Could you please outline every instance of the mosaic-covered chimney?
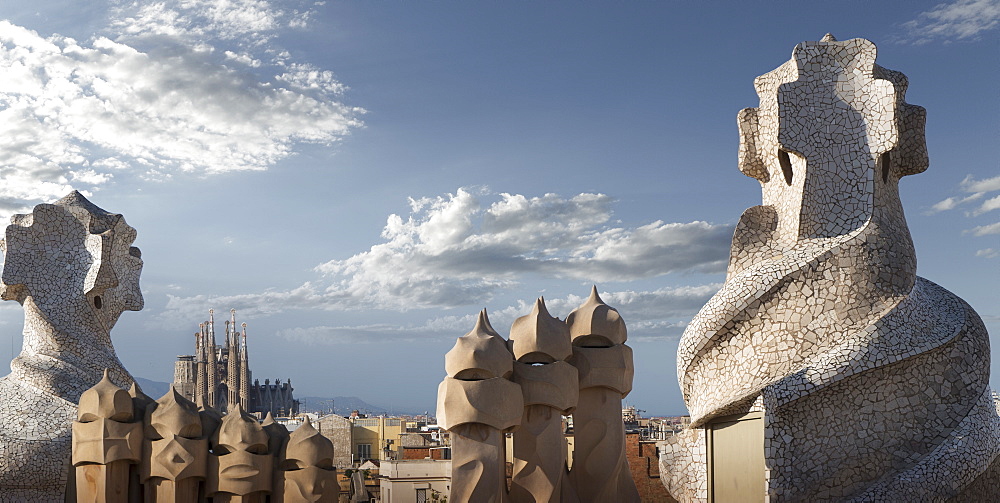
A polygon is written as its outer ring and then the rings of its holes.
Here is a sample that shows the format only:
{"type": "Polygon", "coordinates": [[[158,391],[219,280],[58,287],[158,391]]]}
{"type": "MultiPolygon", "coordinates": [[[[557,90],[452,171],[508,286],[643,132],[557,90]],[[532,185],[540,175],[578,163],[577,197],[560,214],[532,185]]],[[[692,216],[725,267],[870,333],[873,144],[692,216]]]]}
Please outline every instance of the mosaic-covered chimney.
{"type": "Polygon", "coordinates": [[[677,358],[679,384],[691,416],[692,428],[661,446],[661,478],[676,499],[687,502],[739,498],[745,501],[995,501],[1000,499],[1000,404],[988,388],[990,339],[979,316],[957,296],[916,274],[916,258],[899,197],[899,179],[928,169],[923,108],[904,102],[908,82],[904,74],[875,65],[876,46],[865,38],[839,41],[829,34],[819,41],[799,43],[788,62],[753,81],[761,104],[739,112],[739,169],[762,184],[762,204],[746,210],[735,228],[726,283],[689,324],[680,342],[677,358]]]}
{"type": "Polygon", "coordinates": [[[78,416],[76,405],[83,392],[101,380],[105,368],[111,382],[124,387],[134,381],[119,360],[112,344],[110,332],[123,312],[141,310],[144,304],[138,280],[143,266],[140,250],[132,246],[137,234],[121,214],[106,212],[75,191],[52,204],[37,204],[31,213],[14,215],[0,240],[0,249],[4,256],[0,298],[20,303],[24,312],[22,351],[10,364],[11,372],[0,380],[0,448],[3,459],[0,465],[0,495],[10,500],[33,501],[62,501],[71,469],[71,428],[78,416]]]}

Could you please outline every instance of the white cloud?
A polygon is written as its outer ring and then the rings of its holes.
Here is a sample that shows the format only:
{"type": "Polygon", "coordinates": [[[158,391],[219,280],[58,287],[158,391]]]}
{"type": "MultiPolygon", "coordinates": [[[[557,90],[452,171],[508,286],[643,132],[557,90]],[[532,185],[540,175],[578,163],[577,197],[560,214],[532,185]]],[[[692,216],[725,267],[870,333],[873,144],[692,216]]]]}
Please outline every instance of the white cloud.
{"type": "Polygon", "coordinates": [[[1000,234],[1000,222],[979,226],[973,228],[968,231],[969,232],[976,236],[983,236],[987,235],[1000,234]]]}
{"type": "Polygon", "coordinates": [[[921,13],[914,19],[901,25],[907,33],[899,40],[912,43],[921,44],[936,40],[950,41],[974,39],[982,33],[996,28],[1000,22],[1000,0],[957,0],[952,2],[939,4],[930,10],[921,13]]]}
{"type": "MultiPolygon", "coordinates": [[[[970,174],[960,183],[959,188],[970,195],[963,197],[950,197],[935,204],[927,214],[950,210],[970,202],[979,200],[991,192],[1000,191],[1000,176],[996,176],[982,179],[977,179],[970,174]]],[[[975,210],[964,212],[967,217],[979,217],[994,210],[1000,209],[1000,194],[984,200],[975,210]]],[[[1000,222],[979,225],[965,231],[965,233],[978,237],[1000,234],[1000,222]]],[[[984,250],[979,250],[976,255],[991,258],[992,247],[984,250]]]]}
{"type": "MultiPolygon", "coordinates": [[[[438,197],[411,199],[408,216],[390,215],[381,235],[384,241],[346,259],[333,259],[314,268],[319,277],[293,290],[210,298],[203,296],[184,298],[170,297],[165,316],[201,310],[205,304],[226,305],[261,315],[292,309],[386,309],[396,311],[427,308],[443,308],[487,303],[495,293],[515,288],[525,278],[559,278],[596,283],[634,280],[687,271],[722,272],[725,268],[733,227],[702,222],[678,223],[655,222],[632,228],[611,225],[611,198],[602,194],[580,194],[567,199],[553,193],[533,198],[515,194],[493,194],[460,189],[456,193],[438,197]]],[[[620,301],[644,306],[640,295],[622,291],[620,301]]],[[[704,298],[704,291],[691,293],[704,298]]]]}
{"type": "Polygon", "coordinates": [[[983,193],[996,191],[1000,191],[1000,176],[977,180],[970,175],[965,178],[961,183],[961,188],[967,192],[976,193],[983,193]]]}
{"type": "MultiPolygon", "coordinates": [[[[160,0],[152,2],[129,2],[118,8],[110,24],[111,28],[128,37],[154,36],[181,37],[188,41],[197,41],[207,37],[260,43],[271,39],[280,27],[302,27],[309,13],[302,13],[297,10],[287,11],[276,7],[274,3],[263,0],[160,0]]],[[[298,3],[285,0],[285,4],[298,3]]]]}
{"type": "MultiPolygon", "coordinates": [[[[687,324],[687,320],[719,289],[719,284],[665,289],[652,291],[625,291],[600,293],[602,299],[621,313],[626,322],[630,340],[661,340],[678,338],[687,324]]],[[[279,330],[278,336],[293,342],[317,345],[331,345],[365,343],[426,342],[430,340],[450,340],[462,336],[474,327],[478,313],[470,311],[468,315],[433,317],[417,324],[400,325],[383,323],[366,325],[301,327],[279,330]]],[[[531,312],[535,299],[524,299],[517,304],[494,310],[487,307],[491,323],[505,338],[514,320],[531,312]]],[[[546,299],[546,306],[553,315],[562,319],[586,300],[586,296],[570,295],[562,298],[546,299]]]]}
{"type": "MultiPolygon", "coordinates": [[[[933,205],[928,213],[931,214],[943,211],[951,210],[955,208],[980,199],[985,195],[990,192],[1000,191],[1000,176],[998,176],[979,180],[968,174],[959,185],[959,189],[971,195],[963,197],[949,197],[933,205]]],[[[974,217],[978,215],[996,208],[997,203],[995,197],[991,200],[984,202],[980,209],[973,213],[974,217]]]]}
{"type": "Polygon", "coordinates": [[[292,59],[289,54],[276,59],[273,48],[260,42],[272,39],[291,16],[260,0],[185,1],[181,2],[131,2],[125,7],[135,15],[113,19],[107,32],[85,43],[56,34],[46,36],[6,21],[0,23],[0,136],[0,217],[61,197],[73,188],[88,191],[113,182],[115,175],[134,172],[145,180],[164,180],[179,172],[206,173],[267,169],[293,153],[300,143],[332,144],[360,124],[361,109],[341,103],[344,86],[329,72],[292,59]],[[237,50],[217,50],[213,44],[239,37],[237,50]],[[153,43],[143,37],[155,36],[153,43]]]}
{"type": "Polygon", "coordinates": [[[227,59],[240,63],[249,67],[256,68],[260,67],[263,63],[259,60],[246,53],[238,53],[227,50],[223,52],[227,59]]]}
{"type": "Polygon", "coordinates": [[[956,197],[949,197],[933,205],[928,213],[929,214],[938,213],[938,212],[950,210],[970,202],[980,199],[985,194],[982,192],[978,192],[962,198],[956,197]]]}
{"type": "Polygon", "coordinates": [[[1000,209],[1000,196],[995,196],[983,202],[979,208],[973,212],[973,216],[977,216],[993,210],[1000,209]]]}
{"type": "Polygon", "coordinates": [[[975,256],[990,259],[1000,256],[1000,251],[992,248],[988,248],[984,249],[976,250],[975,256]]]}
{"type": "Polygon", "coordinates": [[[411,201],[411,214],[405,219],[391,214],[382,235],[385,241],[349,258],[320,264],[316,269],[335,282],[338,290],[381,307],[405,308],[411,305],[446,306],[461,305],[470,300],[487,299],[492,291],[514,285],[519,273],[599,282],[635,280],[685,270],[723,271],[732,227],[699,222],[666,224],[659,221],[635,228],[609,227],[611,198],[601,194],[580,194],[567,200],[553,193],[531,198],[504,193],[484,210],[474,193],[460,188],[455,194],[411,201]]]}

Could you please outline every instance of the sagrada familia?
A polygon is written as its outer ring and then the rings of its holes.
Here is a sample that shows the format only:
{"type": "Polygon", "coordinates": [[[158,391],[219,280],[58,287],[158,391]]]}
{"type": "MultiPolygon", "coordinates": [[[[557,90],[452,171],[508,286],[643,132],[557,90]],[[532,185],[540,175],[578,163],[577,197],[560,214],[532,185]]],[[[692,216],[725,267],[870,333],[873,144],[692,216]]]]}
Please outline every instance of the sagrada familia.
{"type": "Polygon", "coordinates": [[[216,346],[214,310],[210,310],[208,320],[200,324],[196,334],[195,355],[180,355],[176,359],[173,386],[180,395],[202,407],[211,407],[220,411],[225,411],[238,404],[248,413],[257,415],[262,418],[269,413],[275,417],[293,416],[298,413],[299,403],[294,397],[290,379],[283,383],[276,379],[273,384],[267,378],[262,385],[257,379],[250,385],[252,373],[249,368],[246,323],[240,325],[241,330],[237,330],[235,309],[230,311],[230,320],[225,320],[225,346],[216,346]]]}

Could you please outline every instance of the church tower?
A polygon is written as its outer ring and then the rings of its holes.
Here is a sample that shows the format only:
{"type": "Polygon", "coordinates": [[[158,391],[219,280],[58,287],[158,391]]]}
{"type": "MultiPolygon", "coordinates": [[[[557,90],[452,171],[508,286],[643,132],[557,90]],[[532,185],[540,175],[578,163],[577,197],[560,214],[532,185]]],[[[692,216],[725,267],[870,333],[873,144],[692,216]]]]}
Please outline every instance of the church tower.
{"type": "Polygon", "coordinates": [[[248,361],[246,334],[246,323],[242,323],[242,343],[239,352],[239,392],[240,402],[245,410],[251,410],[249,391],[249,387],[250,379],[248,361]]]}
{"type": "Polygon", "coordinates": [[[249,365],[249,357],[247,337],[247,323],[242,323],[237,329],[235,308],[231,310],[230,319],[225,321],[225,343],[221,346],[216,345],[214,325],[214,310],[209,309],[209,320],[199,324],[199,331],[195,333],[195,351],[193,355],[179,355],[175,364],[175,377],[173,385],[184,396],[194,401],[199,408],[210,408],[224,415],[231,406],[241,405],[245,411],[263,416],[269,413],[274,416],[294,415],[298,410],[298,402],[294,399],[291,381],[265,379],[263,384],[253,378],[249,365]]]}
{"type": "Polygon", "coordinates": [[[239,402],[240,396],[239,383],[240,385],[239,366],[239,345],[235,319],[235,309],[231,309],[231,320],[226,321],[227,370],[226,374],[227,398],[227,403],[230,408],[239,402]]]}
{"type": "Polygon", "coordinates": [[[196,341],[196,368],[195,397],[194,401],[199,408],[203,408],[207,406],[206,400],[207,390],[207,386],[206,351],[204,337],[204,324],[200,324],[200,332],[195,333],[196,341]]]}
{"type": "Polygon", "coordinates": [[[217,408],[218,404],[216,394],[219,383],[218,360],[216,348],[214,329],[214,309],[209,309],[210,318],[205,328],[207,332],[208,345],[207,348],[207,369],[208,373],[207,386],[207,405],[213,408],[217,408]]]}

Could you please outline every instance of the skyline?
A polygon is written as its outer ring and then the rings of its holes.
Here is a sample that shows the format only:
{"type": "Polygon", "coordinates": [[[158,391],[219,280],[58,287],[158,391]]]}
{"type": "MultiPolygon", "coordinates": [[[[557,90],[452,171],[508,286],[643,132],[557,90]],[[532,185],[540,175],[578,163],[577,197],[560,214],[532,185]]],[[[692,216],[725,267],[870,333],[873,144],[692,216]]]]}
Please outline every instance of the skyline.
{"type": "MultiPolygon", "coordinates": [[[[653,414],[683,414],[674,366],[677,341],[685,325],[722,283],[733,227],[743,210],[760,202],[759,184],[736,170],[738,110],[758,105],[752,79],[784,63],[796,43],[832,33],[839,39],[866,37],[879,46],[878,64],[909,76],[907,102],[926,107],[930,170],[900,182],[900,192],[918,257],[918,273],[963,297],[983,317],[994,341],[991,386],[1000,389],[1000,316],[995,289],[1000,277],[1000,153],[996,64],[1000,10],[999,1],[914,2],[901,9],[883,5],[763,7],[732,3],[722,10],[704,5],[509,5],[442,3],[434,5],[240,1],[96,3],[81,7],[66,1],[0,9],[0,118],[1,211],[0,219],[78,188],[99,207],[125,215],[143,252],[145,310],[124,315],[112,333],[121,360],[136,376],[169,382],[175,355],[190,354],[196,329],[211,307],[246,322],[253,377],[291,379],[298,396],[355,395],[375,405],[430,411],[444,370],[444,355],[485,306],[500,335],[542,295],[551,313],[562,318],[586,299],[592,284],[625,319],[635,353],[636,387],[625,401],[653,414]]],[[[19,305],[0,302],[0,328],[16,352],[22,321],[19,305]]]]}

